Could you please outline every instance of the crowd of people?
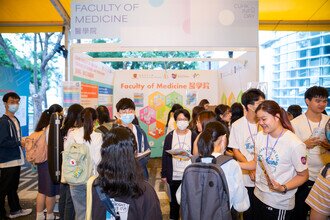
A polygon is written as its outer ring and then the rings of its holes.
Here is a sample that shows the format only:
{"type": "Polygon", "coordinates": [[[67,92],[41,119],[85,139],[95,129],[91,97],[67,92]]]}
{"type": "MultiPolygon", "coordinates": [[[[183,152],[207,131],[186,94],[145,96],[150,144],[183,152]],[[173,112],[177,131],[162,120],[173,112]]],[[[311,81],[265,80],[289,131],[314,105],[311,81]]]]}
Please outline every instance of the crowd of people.
{"type": "MultiPolygon", "coordinates": [[[[190,186],[183,185],[187,168],[196,163],[210,164],[215,163],[220,158],[228,158],[219,168],[227,181],[225,186],[231,219],[298,219],[326,219],[330,214],[330,174],[327,170],[330,159],[330,145],[325,134],[325,126],[330,120],[325,111],[328,101],[328,92],[324,87],[313,86],[304,93],[307,110],[304,114],[300,106],[294,105],[285,110],[273,100],[266,100],[265,94],[260,89],[250,89],[244,92],[240,103],[235,103],[230,106],[223,104],[214,107],[214,112],[208,100],[204,99],[192,109],[192,114],[180,104],[174,104],[168,115],[162,158],[161,178],[169,193],[170,219],[202,219],[191,215],[194,211],[186,205],[190,186]],[[184,207],[179,206],[183,201],[184,207]]],[[[130,98],[122,98],[116,105],[115,119],[110,118],[108,109],[104,106],[93,108],[85,108],[79,104],[74,104],[69,107],[61,124],[59,135],[60,151],[63,152],[61,181],[54,183],[47,158],[42,162],[37,163],[38,177],[38,194],[36,200],[36,219],[56,219],[53,212],[57,194],[59,197],[59,207],[60,219],[68,220],[103,219],[162,219],[160,203],[154,188],[148,183],[149,175],[147,167],[150,156],[150,148],[146,133],[140,126],[135,114],[135,104],[130,98]],[[78,159],[69,154],[79,153],[77,149],[86,149],[85,156],[78,159]],[[75,166],[75,170],[67,173],[68,165],[75,166]],[[72,181],[68,173],[76,177],[76,182],[72,181]],[[83,174],[87,177],[80,181],[83,174]],[[48,209],[45,216],[44,208],[48,209]]],[[[12,92],[2,96],[6,111],[0,119],[0,220],[29,215],[33,209],[22,209],[17,193],[21,166],[24,164],[24,149],[29,138],[22,137],[19,120],[14,116],[19,107],[20,98],[16,93],[12,92]],[[5,209],[5,200],[6,196],[10,210],[8,215],[5,209]]],[[[42,113],[34,132],[45,134],[43,138],[46,146],[50,141],[51,114],[63,115],[63,108],[55,103],[42,113]]],[[[212,204],[208,204],[207,211],[212,213],[212,204]]],[[[195,209],[202,209],[203,204],[198,204],[195,209]]]]}

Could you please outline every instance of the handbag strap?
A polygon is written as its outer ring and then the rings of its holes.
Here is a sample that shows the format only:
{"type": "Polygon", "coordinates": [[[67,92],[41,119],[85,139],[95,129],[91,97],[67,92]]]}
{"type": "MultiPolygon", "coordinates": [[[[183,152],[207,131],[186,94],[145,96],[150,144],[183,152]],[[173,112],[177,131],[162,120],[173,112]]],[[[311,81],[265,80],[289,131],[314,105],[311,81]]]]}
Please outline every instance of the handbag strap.
{"type": "Polygon", "coordinates": [[[103,192],[101,190],[100,186],[96,186],[96,190],[98,195],[100,199],[106,207],[106,209],[110,212],[112,216],[114,216],[116,220],[120,220],[120,216],[119,215],[115,210],[115,208],[108,195],[107,195],[103,192]]]}

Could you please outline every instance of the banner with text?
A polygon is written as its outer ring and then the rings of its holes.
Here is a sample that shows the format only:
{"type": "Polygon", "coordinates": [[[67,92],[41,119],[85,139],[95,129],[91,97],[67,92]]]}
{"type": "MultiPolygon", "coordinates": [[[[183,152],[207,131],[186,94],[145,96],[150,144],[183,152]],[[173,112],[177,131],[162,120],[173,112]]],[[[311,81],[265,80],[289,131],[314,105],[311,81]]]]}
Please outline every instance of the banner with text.
{"type": "MultiPolygon", "coordinates": [[[[80,100],[80,104],[86,107],[96,107],[100,105],[105,105],[109,110],[111,118],[112,117],[112,113],[113,85],[113,74],[110,68],[106,65],[102,63],[89,60],[89,56],[85,54],[73,54],[73,75],[72,79],[81,83],[72,82],[72,84],[69,84],[70,88],[75,91],[80,88],[80,92],[79,96],[80,100]]],[[[79,98],[76,95],[75,98],[79,98]]]]}
{"type": "Polygon", "coordinates": [[[71,37],[74,39],[120,38],[123,45],[128,46],[189,46],[194,47],[198,46],[211,47],[258,47],[258,0],[208,0],[207,3],[203,0],[123,0],[119,1],[111,0],[93,0],[81,1],[77,0],[71,2],[71,37]]]}
{"type": "Polygon", "coordinates": [[[136,114],[139,120],[141,127],[147,132],[149,143],[152,148],[152,157],[158,157],[162,155],[162,149],[165,136],[165,127],[168,114],[173,104],[178,103],[191,112],[191,109],[198,104],[201,99],[208,99],[211,104],[218,104],[218,84],[217,71],[182,70],[173,71],[167,70],[129,70],[125,71],[114,71],[114,105],[122,98],[126,97],[132,99],[136,106],[136,114]]]}

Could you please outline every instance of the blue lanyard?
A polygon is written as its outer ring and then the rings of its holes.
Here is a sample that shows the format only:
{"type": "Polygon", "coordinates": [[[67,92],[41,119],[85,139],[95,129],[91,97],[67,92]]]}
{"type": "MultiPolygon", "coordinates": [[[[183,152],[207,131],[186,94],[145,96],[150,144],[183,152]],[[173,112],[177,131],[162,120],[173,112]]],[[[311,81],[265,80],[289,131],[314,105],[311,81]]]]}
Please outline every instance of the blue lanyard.
{"type": "Polygon", "coordinates": [[[282,135],[284,130],[282,127],[282,130],[279,136],[276,140],[272,148],[271,147],[271,151],[269,155],[268,154],[268,147],[269,139],[269,135],[268,133],[267,138],[266,153],[266,162],[267,160],[267,163],[270,158],[273,152],[275,147],[278,142],[278,141],[282,135]]]}

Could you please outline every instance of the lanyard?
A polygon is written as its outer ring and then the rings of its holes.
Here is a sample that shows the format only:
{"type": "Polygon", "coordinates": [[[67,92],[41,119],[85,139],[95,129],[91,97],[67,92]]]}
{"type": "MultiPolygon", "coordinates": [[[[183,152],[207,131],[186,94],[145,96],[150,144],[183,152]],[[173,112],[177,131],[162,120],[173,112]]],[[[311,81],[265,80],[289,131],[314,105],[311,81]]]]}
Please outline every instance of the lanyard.
{"type": "Polygon", "coordinates": [[[269,139],[269,135],[268,133],[267,138],[266,153],[266,162],[267,160],[267,163],[270,158],[273,152],[275,147],[278,142],[278,141],[282,135],[284,130],[282,127],[282,130],[279,136],[276,140],[272,148],[271,147],[271,151],[269,155],[268,154],[268,147],[269,139]]]}
{"type": "Polygon", "coordinates": [[[180,141],[179,135],[177,132],[177,137],[178,141],[179,149],[183,149],[185,142],[185,138],[186,140],[187,133],[185,134],[183,142],[181,142],[180,141]],[[182,143],[182,145],[180,144],[182,143]]]}
{"type": "MultiPolygon", "coordinates": [[[[311,127],[310,122],[309,122],[309,119],[307,118],[307,115],[305,114],[307,121],[311,134],[313,134],[313,131],[311,127]]],[[[319,128],[322,120],[322,118],[321,119],[318,125],[318,129],[319,128]]],[[[322,116],[321,116],[322,117],[322,116]]]]}
{"type": "MultiPolygon", "coordinates": [[[[247,123],[250,136],[250,138],[251,138],[254,145],[255,147],[255,141],[253,137],[253,134],[252,134],[250,126],[248,120],[247,123]]],[[[257,126],[257,130],[258,132],[258,128],[257,126]]]]}

